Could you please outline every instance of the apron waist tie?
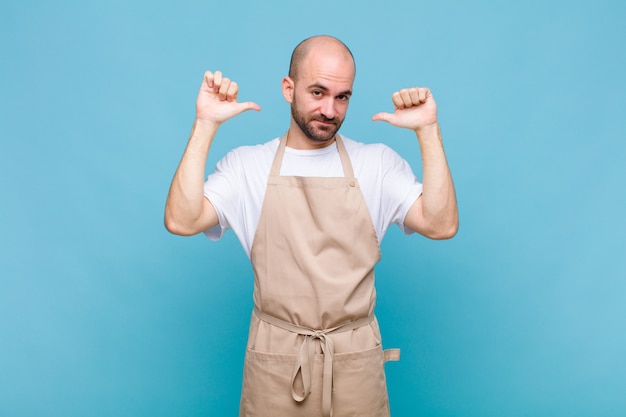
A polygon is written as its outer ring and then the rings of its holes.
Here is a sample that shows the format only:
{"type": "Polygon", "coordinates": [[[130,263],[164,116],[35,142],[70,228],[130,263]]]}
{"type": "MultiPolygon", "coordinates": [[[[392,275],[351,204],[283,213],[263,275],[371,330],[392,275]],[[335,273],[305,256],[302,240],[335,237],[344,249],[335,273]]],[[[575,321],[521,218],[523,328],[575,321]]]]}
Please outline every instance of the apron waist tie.
{"type": "Polygon", "coordinates": [[[311,366],[314,360],[315,348],[314,340],[319,340],[324,357],[323,372],[322,401],[322,412],[324,417],[332,417],[331,399],[333,386],[333,369],[334,343],[329,334],[350,331],[369,324],[374,320],[374,314],[333,328],[318,330],[298,326],[265,313],[255,306],[254,311],[258,318],[270,324],[291,332],[305,336],[304,340],[297,355],[292,375],[291,391],[293,399],[298,402],[304,401],[311,394],[312,374],[311,366]],[[295,383],[299,374],[303,385],[303,394],[296,393],[295,383]]]}

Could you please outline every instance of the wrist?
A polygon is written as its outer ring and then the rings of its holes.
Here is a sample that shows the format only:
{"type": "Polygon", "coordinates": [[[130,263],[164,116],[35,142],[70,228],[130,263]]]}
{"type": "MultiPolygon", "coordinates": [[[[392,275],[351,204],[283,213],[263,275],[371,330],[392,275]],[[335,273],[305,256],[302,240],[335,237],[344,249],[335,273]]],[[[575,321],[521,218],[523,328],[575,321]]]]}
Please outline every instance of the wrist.
{"type": "Polygon", "coordinates": [[[201,119],[196,119],[194,122],[189,140],[188,146],[205,151],[208,151],[219,127],[219,123],[201,119]]]}
{"type": "Polygon", "coordinates": [[[438,122],[434,122],[434,123],[418,127],[418,128],[414,130],[416,134],[419,141],[427,140],[436,140],[434,139],[440,140],[441,138],[440,131],[440,127],[438,122]]]}
{"type": "Polygon", "coordinates": [[[220,127],[221,123],[214,121],[206,119],[196,118],[194,122],[193,129],[195,131],[210,132],[215,133],[218,129],[220,127]]]}
{"type": "Polygon", "coordinates": [[[191,135],[192,139],[194,137],[201,139],[210,139],[214,137],[220,125],[220,123],[204,119],[199,119],[197,118],[194,122],[191,135]]]}

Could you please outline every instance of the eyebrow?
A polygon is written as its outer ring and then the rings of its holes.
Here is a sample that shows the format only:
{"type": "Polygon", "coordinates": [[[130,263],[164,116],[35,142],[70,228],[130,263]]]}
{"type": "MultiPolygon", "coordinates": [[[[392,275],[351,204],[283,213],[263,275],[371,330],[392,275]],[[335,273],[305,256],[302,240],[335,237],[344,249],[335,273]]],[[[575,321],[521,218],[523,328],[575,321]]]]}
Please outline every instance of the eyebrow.
{"type": "MultiPolygon", "coordinates": [[[[317,83],[313,83],[307,87],[308,89],[317,88],[327,92],[329,91],[327,87],[321,84],[317,83]]],[[[339,93],[337,96],[342,95],[346,95],[350,96],[352,95],[352,91],[350,90],[345,90],[345,91],[339,93]]]]}

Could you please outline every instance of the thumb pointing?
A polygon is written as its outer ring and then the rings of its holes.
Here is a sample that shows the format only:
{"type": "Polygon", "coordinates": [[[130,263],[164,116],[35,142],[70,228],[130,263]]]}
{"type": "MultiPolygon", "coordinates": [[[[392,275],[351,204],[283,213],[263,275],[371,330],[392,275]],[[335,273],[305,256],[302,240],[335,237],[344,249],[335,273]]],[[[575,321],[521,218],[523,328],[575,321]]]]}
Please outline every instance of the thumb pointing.
{"type": "Polygon", "coordinates": [[[382,113],[378,113],[372,117],[372,121],[384,121],[390,123],[391,118],[393,115],[389,113],[381,112],[382,113]]]}
{"type": "Polygon", "coordinates": [[[251,110],[261,111],[261,108],[257,103],[253,102],[244,102],[240,103],[241,107],[241,111],[243,112],[251,110]]]}

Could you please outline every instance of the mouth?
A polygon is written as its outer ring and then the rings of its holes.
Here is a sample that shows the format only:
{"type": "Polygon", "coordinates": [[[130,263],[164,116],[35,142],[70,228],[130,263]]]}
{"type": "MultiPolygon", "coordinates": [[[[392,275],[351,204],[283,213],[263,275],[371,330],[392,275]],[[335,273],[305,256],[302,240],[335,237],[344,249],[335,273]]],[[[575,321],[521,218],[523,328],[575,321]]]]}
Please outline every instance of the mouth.
{"type": "Polygon", "coordinates": [[[334,126],[337,124],[332,120],[326,120],[318,119],[314,119],[314,121],[320,124],[320,125],[328,127],[334,126]]]}

